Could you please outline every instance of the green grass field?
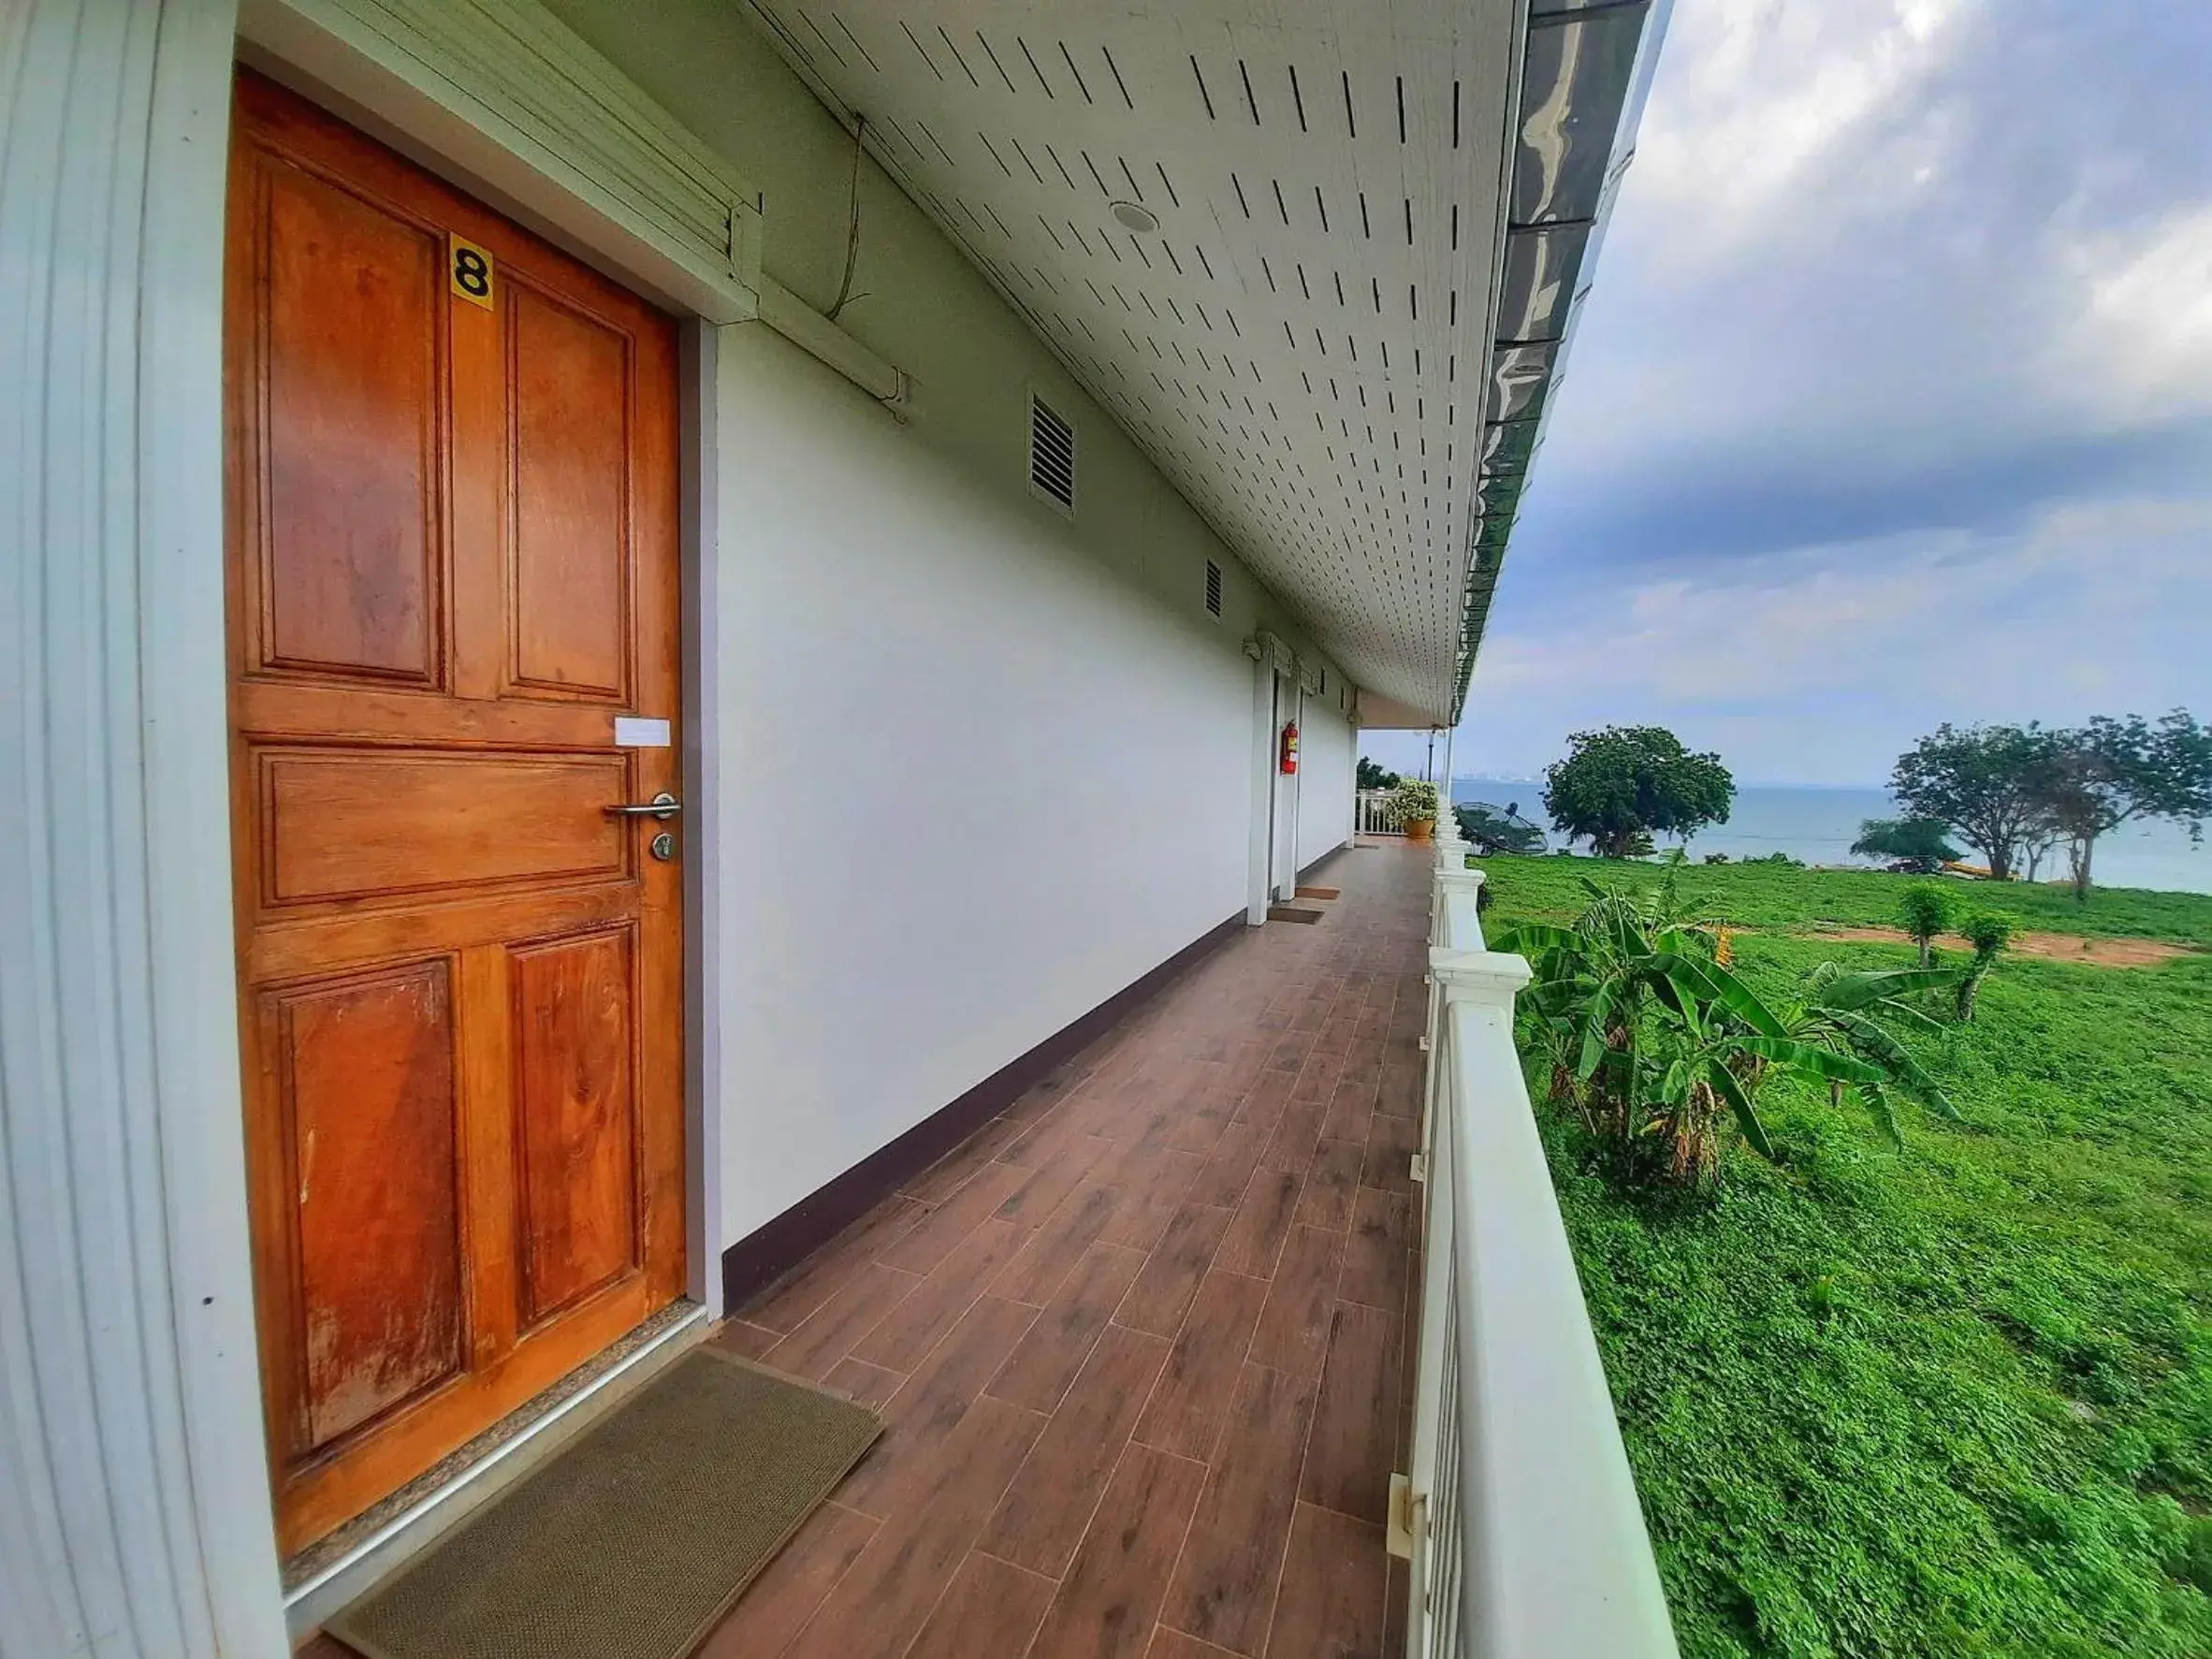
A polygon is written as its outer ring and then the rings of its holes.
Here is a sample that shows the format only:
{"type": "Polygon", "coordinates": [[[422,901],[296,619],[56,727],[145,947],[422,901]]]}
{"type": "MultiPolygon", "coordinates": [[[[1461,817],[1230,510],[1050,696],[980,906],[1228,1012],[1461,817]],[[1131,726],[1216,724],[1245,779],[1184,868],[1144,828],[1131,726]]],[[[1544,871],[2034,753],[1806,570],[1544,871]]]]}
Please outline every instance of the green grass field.
{"type": "MultiPolygon", "coordinates": [[[[2128,1655],[2143,1659],[2212,1656],[2212,953],[2145,969],[2007,958],[1986,985],[1976,1024],[1914,1043],[1969,1121],[1908,1118],[1900,1154],[1853,1106],[1776,1087],[1761,1108],[1787,1160],[1779,1170],[1733,1146],[1719,1194],[1695,1200],[1628,1197],[1591,1171],[1576,1123],[1540,1107],[1562,1201],[1685,1653],[1698,1659],[1743,1655],[2128,1655]]],[[[1855,968],[1907,964],[1911,946],[1818,941],[1792,931],[1819,922],[1891,924],[1903,877],[1695,866],[1682,878],[1702,913],[1757,930],[1737,947],[1742,971],[1776,990],[1828,956],[1855,968]]],[[[2045,929],[2212,944],[2212,896],[2100,893],[2082,912],[2059,892],[1986,887],[1963,895],[2045,929]]],[[[1495,902],[1487,927],[1579,909],[1580,876],[1652,884],[1652,866],[1503,857],[1484,861],[1495,902]]]]}

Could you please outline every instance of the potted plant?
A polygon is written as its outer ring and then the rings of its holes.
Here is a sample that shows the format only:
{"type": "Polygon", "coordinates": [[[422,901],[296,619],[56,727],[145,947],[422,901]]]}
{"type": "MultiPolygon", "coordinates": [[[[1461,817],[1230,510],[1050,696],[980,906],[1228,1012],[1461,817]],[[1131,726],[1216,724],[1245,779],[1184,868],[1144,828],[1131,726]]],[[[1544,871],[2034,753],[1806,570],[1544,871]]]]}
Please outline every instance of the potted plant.
{"type": "Polygon", "coordinates": [[[1395,793],[1394,803],[1402,819],[1405,835],[1409,841],[1421,842],[1431,840],[1439,808],[1439,794],[1435,783],[1418,779],[1408,779],[1402,782],[1395,793]]]}

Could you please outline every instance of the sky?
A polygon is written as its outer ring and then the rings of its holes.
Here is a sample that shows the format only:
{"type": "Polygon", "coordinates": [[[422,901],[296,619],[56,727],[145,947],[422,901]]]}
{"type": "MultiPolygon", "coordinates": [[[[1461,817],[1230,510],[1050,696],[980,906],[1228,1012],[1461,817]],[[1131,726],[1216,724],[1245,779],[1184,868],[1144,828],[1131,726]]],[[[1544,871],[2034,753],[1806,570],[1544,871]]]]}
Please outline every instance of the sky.
{"type": "MultiPolygon", "coordinates": [[[[1566,734],[1609,723],[1658,723],[1723,756],[1741,783],[1880,784],[1899,750],[1943,720],[2073,722],[2097,712],[2212,710],[2212,5],[2185,0],[1679,0],[1632,164],[1607,235],[1494,603],[1455,751],[1460,775],[1534,776],[1564,750],[1566,734]]],[[[1390,764],[1419,763],[1419,736],[1372,734],[1362,747],[1390,764]]]]}

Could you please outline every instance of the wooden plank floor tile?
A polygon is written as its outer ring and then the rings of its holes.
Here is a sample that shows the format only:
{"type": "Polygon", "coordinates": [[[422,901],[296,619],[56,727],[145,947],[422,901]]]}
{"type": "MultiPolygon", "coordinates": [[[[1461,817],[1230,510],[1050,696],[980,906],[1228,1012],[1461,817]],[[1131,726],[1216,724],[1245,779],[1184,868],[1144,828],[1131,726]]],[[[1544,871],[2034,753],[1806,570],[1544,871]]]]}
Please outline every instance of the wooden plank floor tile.
{"type": "Polygon", "coordinates": [[[1108,1183],[1114,1194],[1113,1215],[1100,1234],[1100,1241],[1148,1251],[1156,1248],[1186,1199],[1206,1158],[1168,1145],[1132,1146],[1116,1165],[1108,1183]]]}
{"type": "Polygon", "coordinates": [[[1387,1621],[1385,1602],[1389,1579],[1385,1529],[1302,1502],[1297,1506],[1282,1572],[1281,1591],[1266,1649],[1267,1659],[1384,1659],[1387,1621]]]}
{"type": "Polygon", "coordinates": [[[963,1419],[927,1484],[870,1538],[839,1581],[837,1594],[817,1611],[787,1652],[791,1659],[854,1659],[854,1655],[899,1654],[926,1623],[982,1526],[997,1505],[1043,1428],[1042,1417],[985,1398],[963,1419]]]}
{"type": "Polygon", "coordinates": [[[1017,1189],[1028,1180],[1031,1172],[994,1160],[983,1165],[963,1186],[898,1241],[878,1254],[877,1259],[883,1265],[924,1275],[936,1267],[1017,1189]]]}
{"type": "Polygon", "coordinates": [[[817,1611],[879,1528],[875,1521],[831,1500],[815,1510],[743,1594],[735,1607],[697,1651],[697,1659],[745,1659],[781,1653],[794,1636],[817,1611]]]}
{"type": "Polygon", "coordinates": [[[1026,1173],[994,1212],[998,1218],[1033,1228],[1044,1222],[1086,1179],[1101,1159],[1116,1150],[1115,1142],[1091,1134],[1073,1141],[1044,1165],[1026,1173]]]}
{"type": "Polygon", "coordinates": [[[1031,1659],[1142,1659],[1207,1474],[1204,1465],[1132,1444],[1121,1461],[1029,1652],[1031,1659]]]}
{"type": "Polygon", "coordinates": [[[1414,1220],[1412,1201],[1407,1196],[1362,1186],[1356,1196],[1353,1224],[1346,1244],[1337,1294],[1343,1299],[1394,1312],[1401,1308],[1409,1269],[1414,1220]]]}
{"type": "Polygon", "coordinates": [[[1234,1214],[1230,1210],[1186,1204],[1178,1213],[1116,1312],[1115,1320],[1128,1328],[1167,1337],[1175,1335],[1234,1214]]]}
{"type": "Polygon", "coordinates": [[[743,1358],[759,1359],[782,1340],[782,1334],[740,1318],[732,1318],[725,1321],[717,1331],[713,1339],[717,1345],[743,1358]]]}
{"type": "Polygon", "coordinates": [[[1268,1282],[1215,1270],[1206,1276],[1135,1432],[1136,1439],[1180,1456],[1210,1461],[1269,1288],[1268,1282]]]}
{"type": "Polygon", "coordinates": [[[1420,1127],[1418,1119],[1377,1115],[1373,1119],[1365,1145],[1360,1184],[1389,1192],[1412,1194],[1415,1190],[1410,1172],[1412,1155],[1419,1149],[1420,1127]]]}
{"type": "Polygon", "coordinates": [[[1294,1219],[1299,1224],[1342,1232],[1348,1229],[1353,1202],[1366,1149],[1361,1140],[1321,1140],[1309,1168],[1294,1219]]]}
{"type": "Polygon", "coordinates": [[[1147,1259],[1141,1252],[1108,1244],[1095,1244],[1006,1361],[987,1389],[995,1396],[1031,1409],[1049,1412],[1056,1408],[1081,1371],[1115,1308],[1147,1259]]]}
{"type": "Polygon", "coordinates": [[[1011,1222],[993,1219],[976,1228],[851,1350],[851,1358],[895,1371],[913,1371],[975,1302],[984,1288],[1023,1245],[1028,1233],[1011,1222]]]}
{"type": "Polygon", "coordinates": [[[1213,1259],[1216,1269],[1271,1279],[1302,1187],[1302,1173],[1264,1168],[1255,1172],[1213,1259]]]}
{"type": "Polygon", "coordinates": [[[1074,1192],[1042,1224],[1027,1235],[1021,1250],[991,1284],[992,1293],[1040,1307],[1046,1304],[1113,1219],[1117,1197],[1111,1187],[1088,1184],[1074,1192]]]}
{"type": "Polygon", "coordinates": [[[1302,1173],[1311,1162],[1321,1135],[1322,1122],[1330,1113],[1327,1100],[1291,1100],[1288,1103],[1259,1160],[1263,1167],[1302,1173]]]}
{"type": "Polygon", "coordinates": [[[789,1335],[880,1250],[895,1244],[931,1213],[928,1206],[902,1194],[894,1194],[853,1224],[837,1238],[736,1312],[749,1321],[789,1335]]]}
{"type": "Polygon", "coordinates": [[[870,1261],[855,1267],[842,1284],[788,1336],[761,1357],[766,1364],[789,1374],[822,1380],[895,1307],[922,1283],[921,1276],[870,1261]]]}
{"type": "Polygon", "coordinates": [[[1259,1164],[1259,1157],[1273,1132],[1272,1125],[1242,1120],[1227,1129],[1185,1195],[1187,1202],[1234,1209],[1259,1164]]]}
{"type": "Polygon", "coordinates": [[[884,1405],[885,1433],[838,1490],[839,1500],[878,1517],[889,1517],[908,1496],[936,1479],[947,1448],[987,1384],[1038,1317],[1035,1309],[986,1296],[967,1313],[941,1345],[884,1405]]]}
{"type": "Polygon", "coordinates": [[[1377,1071],[1363,1068],[1345,1071],[1335,1087],[1320,1131],[1325,1139],[1364,1140],[1373,1117],[1379,1079],[1377,1071]]]}
{"type": "Polygon", "coordinates": [[[849,1358],[837,1364],[823,1380],[825,1386],[843,1393],[856,1402],[880,1410],[908,1381],[908,1375],[849,1358]]]}
{"type": "Polygon", "coordinates": [[[1164,1625],[1156,1626],[1151,1645],[1146,1651],[1146,1659],[1235,1659],[1229,1651],[1164,1625]]]}
{"type": "Polygon", "coordinates": [[[1394,1315],[1355,1303],[1340,1302],[1335,1308],[1324,1372],[1299,1492],[1303,1500],[1380,1525],[1387,1521],[1390,1475],[1396,1465],[1401,1320],[1394,1315]]]}
{"type": "Polygon", "coordinates": [[[979,1551],[971,1550],[904,1659],[976,1659],[982,1655],[1019,1656],[1026,1652],[1059,1586],[1052,1579],[979,1551]]]}
{"type": "Polygon", "coordinates": [[[1302,1376],[1319,1378],[1326,1354],[1332,1310],[1336,1299],[1346,1234],[1320,1229],[1294,1225],[1253,1337],[1249,1357],[1260,1363],[1302,1376]]]}
{"type": "Polygon", "coordinates": [[[1170,1344],[1163,1338],[1109,1326],[982,1535],[980,1546],[992,1553],[1055,1578],[1064,1573],[1090,1519],[1090,1511],[1122,1451],[1166,1361],[1170,1344]]]}
{"type": "Polygon", "coordinates": [[[1259,1656],[1269,1628],[1285,1547],[1295,1505],[1294,1490],[1315,1395],[1314,1382],[1247,1362],[1241,1376],[1226,1431],[1235,1454],[1216,1459],[1185,1547],[1176,1579],[1161,1612],[1162,1623],[1244,1654],[1259,1656]]]}

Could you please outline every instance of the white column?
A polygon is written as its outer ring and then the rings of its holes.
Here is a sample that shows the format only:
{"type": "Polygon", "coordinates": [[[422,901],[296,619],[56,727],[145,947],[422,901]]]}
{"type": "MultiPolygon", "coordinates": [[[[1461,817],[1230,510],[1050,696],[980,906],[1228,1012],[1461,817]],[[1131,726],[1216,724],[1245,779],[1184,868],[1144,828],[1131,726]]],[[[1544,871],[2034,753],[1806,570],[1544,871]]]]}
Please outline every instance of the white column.
{"type": "Polygon", "coordinates": [[[223,0],[15,0],[0,15],[0,1652],[27,1659],[97,1653],[124,1659],[278,1659],[285,1645],[266,1473],[246,1219],[230,889],[222,498],[222,258],[234,11],[223,0]]]}
{"type": "Polygon", "coordinates": [[[1257,736],[1248,865],[1246,923],[1252,926],[1265,925],[1270,900],[1274,810],[1273,780],[1274,661],[1271,640],[1263,634],[1247,649],[1255,653],[1254,680],[1254,726],[1257,736]]]}
{"type": "Polygon", "coordinates": [[[1457,819],[1452,808],[1451,788],[1455,730],[1455,725],[1447,728],[1445,735],[1443,778],[1439,787],[1439,804],[1436,834],[1439,867],[1455,868],[1463,866],[1465,854],[1457,819]]]}
{"type": "Polygon", "coordinates": [[[1290,684],[1290,719],[1301,733],[1300,772],[1290,775],[1284,786],[1288,793],[1288,823],[1282,827],[1286,863],[1282,872],[1277,896],[1283,902],[1295,899],[1298,878],[1304,771],[1304,725],[1302,671],[1294,670],[1290,684]]]}

